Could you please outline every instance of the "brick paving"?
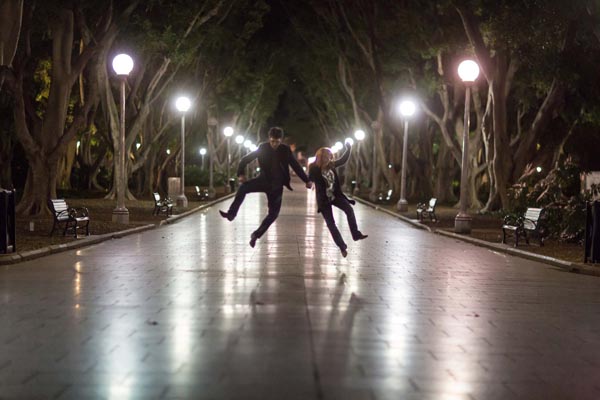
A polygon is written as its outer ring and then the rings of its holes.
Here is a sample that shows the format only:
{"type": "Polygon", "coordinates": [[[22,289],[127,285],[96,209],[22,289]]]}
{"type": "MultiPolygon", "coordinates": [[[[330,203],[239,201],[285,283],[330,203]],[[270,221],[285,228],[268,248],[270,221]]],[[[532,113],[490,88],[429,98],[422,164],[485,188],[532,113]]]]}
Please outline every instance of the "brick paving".
{"type": "Polygon", "coordinates": [[[266,212],[264,195],[249,195],[235,222],[227,222],[216,213],[219,205],[192,215],[175,224],[73,251],[0,268],[0,399],[405,399],[409,400],[600,399],[600,278],[574,274],[423,231],[363,205],[354,206],[360,228],[370,238],[353,243],[345,220],[337,213],[338,225],[350,247],[347,259],[342,258],[315,207],[314,194],[296,183],[294,192],[285,191],[281,216],[253,249],[248,246],[249,237],[266,212]]]}

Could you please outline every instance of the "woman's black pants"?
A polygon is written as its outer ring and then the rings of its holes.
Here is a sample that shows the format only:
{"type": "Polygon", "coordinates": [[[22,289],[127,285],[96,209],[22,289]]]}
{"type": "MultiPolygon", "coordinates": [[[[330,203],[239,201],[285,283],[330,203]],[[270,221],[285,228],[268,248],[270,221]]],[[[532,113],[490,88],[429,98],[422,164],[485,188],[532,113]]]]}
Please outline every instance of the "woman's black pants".
{"type": "Polygon", "coordinates": [[[335,206],[342,210],[347,216],[348,224],[354,240],[361,236],[361,233],[358,229],[354,212],[352,206],[344,196],[339,198],[335,198],[329,205],[323,206],[320,210],[324,218],[335,243],[342,250],[346,250],[347,246],[342,237],[335,223],[332,206],[335,206]]]}

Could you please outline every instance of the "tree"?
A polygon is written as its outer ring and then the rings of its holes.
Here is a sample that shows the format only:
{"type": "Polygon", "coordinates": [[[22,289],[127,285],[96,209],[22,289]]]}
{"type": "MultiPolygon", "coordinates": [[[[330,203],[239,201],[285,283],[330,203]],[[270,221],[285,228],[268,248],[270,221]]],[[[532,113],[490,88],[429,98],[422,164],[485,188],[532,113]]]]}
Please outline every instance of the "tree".
{"type": "MultiPolygon", "coordinates": [[[[89,27],[83,13],[85,3],[71,6],[48,2],[39,8],[29,5],[25,8],[22,38],[13,67],[6,72],[7,82],[14,99],[14,115],[16,135],[23,148],[29,164],[29,171],[22,198],[16,211],[29,216],[47,212],[46,199],[56,197],[57,169],[59,159],[64,156],[67,145],[86,121],[94,102],[78,103],[70,115],[69,104],[74,86],[89,61],[100,48],[109,44],[116,25],[127,18],[134,9],[131,5],[120,12],[115,20],[111,5],[103,9],[103,13],[94,17],[93,32],[89,27]],[[84,48],[80,53],[75,53],[73,43],[83,40],[84,48]],[[39,80],[30,79],[37,75],[39,80]]],[[[92,99],[97,95],[97,85],[89,84],[86,88],[86,97],[92,99]]]]}
{"type": "Polygon", "coordinates": [[[502,2],[495,5],[487,4],[478,10],[482,16],[478,17],[473,11],[473,5],[462,3],[455,5],[464,26],[465,32],[480,64],[483,75],[488,84],[492,101],[490,110],[491,118],[491,132],[487,135],[491,138],[492,148],[489,173],[492,185],[485,210],[492,210],[499,207],[509,208],[508,188],[523,172],[524,167],[529,163],[528,156],[534,151],[540,137],[552,120],[564,97],[566,88],[564,77],[557,68],[552,82],[545,91],[545,95],[537,104],[537,110],[528,127],[515,132],[509,125],[510,96],[516,74],[523,64],[525,46],[535,40],[555,50],[554,57],[563,57],[573,44],[578,20],[581,10],[567,10],[562,2],[529,2],[525,7],[521,4],[512,6],[502,2]],[[535,28],[531,30],[532,21],[539,21],[535,28]],[[527,27],[527,33],[522,31],[523,27],[527,27]],[[527,36],[527,44],[522,38],[527,36]],[[537,32],[533,37],[530,32],[537,32]],[[560,46],[552,45],[559,42],[560,46]]]}

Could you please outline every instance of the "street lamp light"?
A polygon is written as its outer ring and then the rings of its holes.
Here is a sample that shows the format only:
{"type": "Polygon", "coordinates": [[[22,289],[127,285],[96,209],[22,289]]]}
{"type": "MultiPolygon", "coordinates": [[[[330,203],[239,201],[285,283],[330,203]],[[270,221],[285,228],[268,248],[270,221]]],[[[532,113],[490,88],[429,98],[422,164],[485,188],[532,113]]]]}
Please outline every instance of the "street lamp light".
{"type": "Polygon", "coordinates": [[[189,110],[191,106],[191,102],[189,98],[184,96],[182,96],[176,99],[176,107],[178,111],[182,113],[181,126],[181,168],[180,189],[180,193],[177,199],[176,203],[178,207],[188,207],[188,201],[185,195],[185,180],[184,176],[185,168],[185,113],[189,110]]]}
{"type": "Polygon", "coordinates": [[[238,157],[241,158],[242,156],[242,148],[245,138],[244,140],[244,136],[240,135],[238,135],[235,137],[235,141],[238,146],[238,150],[237,148],[238,153],[238,157]]]}
{"type": "Polygon", "coordinates": [[[403,147],[402,160],[401,183],[401,189],[400,198],[397,204],[397,210],[403,212],[408,210],[408,204],[406,198],[406,184],[407,152],[408,130],[408,121],[414,114],[416,110],[416,107],[414,102],[410,100],[405,100],[400,103],[399,108],[400,113],[404,119],[404,132],[403,147]]]}
{"type": "Polygon", "coordinates": [[[231,190],[229,183],[230,173],[231,156],[230,149],[230,139],[234,132],[233,128],[228,126],[224,128],[223,133],[226,136],[227,140],[227,167],[226,172],[227,172],[225,185],[226,187],[226,191],[228,194],[231,190]]]}
{"type": "Polygon", "coordinates": [[[127,189],[127,179],[125,167],[125,85],[127,77],[133,68],[133,60],[128,54],[120,54],[114,57],[112,64],[114,71],[120,79],[120,104],[121,108],[120,129],[118,147],[118,151],[117,164],[115,170],[115,185],[117,201],[117,205],[112,214],[112,221],[118,223],[129,224],[129,212],[125,205],[125,193],[127,189]]]}
{"type": "Polygon", "coordinates": [[[354,136],[357,141],[357,146],[355,172],[355,186],[353,194],[356,195],[360,192],[359,183],[359,175],[360,153],[360,147],[362,140],[364,140],[365,136],[365,132],[364,131],[359,129],[354,132],[354,136]]]}
{"type": "Polygon", "coordinates": [[[204,163],[205,156],[207,152],[206,148],[200,148],[199,153],[201,156],[201,170],[205,170],[204,169],[205,161],[204,163]]]}
{"type": "Polygon", "coordinates": [[[472,83],[476,80],[479,74],[479,66],[474,60],[463,60],[458,67],[458,75],[465,84],[465,102],[464,127],[462,149],[461,174],[460,197],[460,210],[458,214],[455,218],[455,232],[469,234],[471,231],[471,225],[472,217],[467,213],[468,203],[468,169],[469,137],[470,111],[470,91],[472,83]]]}
{"type": "Polygon", "coordinates": [[[331,149],[333,153],[337,153],[338,152],[345,147],[344,146],[340,141],[337,141],[332,147],[331,149]]]}

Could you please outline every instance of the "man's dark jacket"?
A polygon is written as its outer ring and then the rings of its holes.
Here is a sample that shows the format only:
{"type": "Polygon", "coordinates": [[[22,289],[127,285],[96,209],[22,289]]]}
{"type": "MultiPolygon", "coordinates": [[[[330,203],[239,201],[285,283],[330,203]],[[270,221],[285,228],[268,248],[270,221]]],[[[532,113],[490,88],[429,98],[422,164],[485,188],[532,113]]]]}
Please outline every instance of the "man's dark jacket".
{"type": "MultiPolygon", "coordinates": [[[[323,176],[320,167],[313,163],[309,167],[309,179],[314,182],[315,186],[318,211],[319,213],[326,205],[332,204],[326,194],[327,182],[323,176]]],[[[347,198],[342,190],[336,168],[345,164],[348,160],[350,156],[350,145],[346,143],[346,150],[342,157],[333,161],[334,165],[332,169],[335,178],[334,180],[333,193],[335,198],[345,198],[350,204],[355,204],[355,201],[347,198]]]]}
{"type": "Polygon", "coordinates": [[[260,171],[259,178],[263,178],[268,181],[272,181],[272,169],[273,161],[272,157],[277,157],[279,166],[283,177],[283,185],[290,190],[293,190],[290,185],[290,180],[289,167],[291,166],[296,173],[305,183],[309,182],[308,177],[294,156],[289,146],[281,143],[274,151],[268,141],[260,144],[256,150],[246,155],[240,160],[237,171],[237,176],[245,175],[245,169],[248,163],[257,158],[259,163],[260,171]]]}

